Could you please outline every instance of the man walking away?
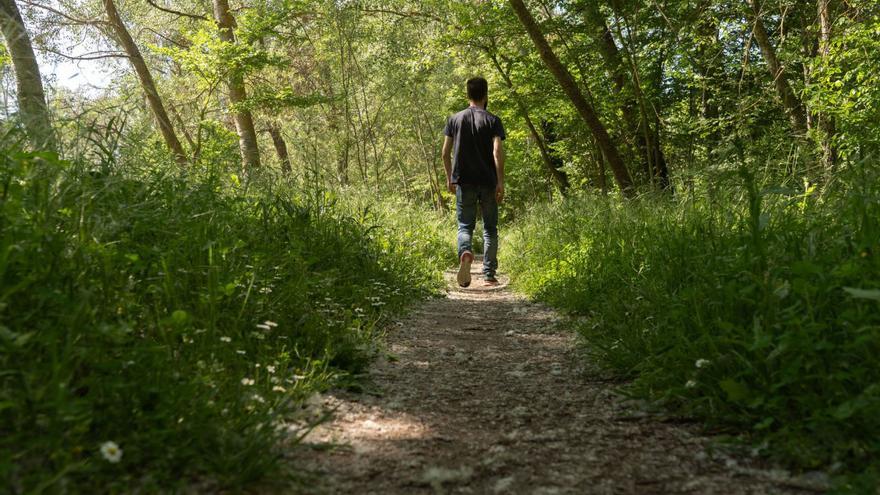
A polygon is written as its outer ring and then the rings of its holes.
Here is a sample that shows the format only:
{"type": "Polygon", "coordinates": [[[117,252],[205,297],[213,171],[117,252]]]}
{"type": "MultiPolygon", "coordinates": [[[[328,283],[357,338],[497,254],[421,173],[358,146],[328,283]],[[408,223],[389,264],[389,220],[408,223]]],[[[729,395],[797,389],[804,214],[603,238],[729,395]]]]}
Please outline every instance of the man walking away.
{"type": "Polygon", "coordinates": [[[483,276],[488,285],[498,284],[496,277],[498,238],[497,234],[498,204],[504,200],[504,154],[502,143],[506,136],[501,120],[486,110],[488,99],[488,83],[483,77],[469,79],[466,84],[469,107],[448,118],[444,131],[445,137],[442,153],[449,191],[456,194],[456,209],[458,224],[458,254],[460,262],[457,280],[461,287],[468,287],[471,281],[470,268],[474,258],[471,245],[478,204],[483,218],[484,243],[483,276]]]}

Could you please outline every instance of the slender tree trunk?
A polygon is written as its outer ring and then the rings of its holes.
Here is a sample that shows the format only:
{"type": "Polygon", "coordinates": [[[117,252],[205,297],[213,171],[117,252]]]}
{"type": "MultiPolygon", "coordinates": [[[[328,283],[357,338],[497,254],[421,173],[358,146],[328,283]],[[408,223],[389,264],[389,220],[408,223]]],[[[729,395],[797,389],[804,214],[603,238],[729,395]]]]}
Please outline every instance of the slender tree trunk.
{"type": "Polygon", "coordinates": [[[30,39],[19,10],[14,0],[0,0],[0,28],[6,41],[7,48],[11,56],[16,77],[19,115],[27,133],[29,141],[34,149],[55,151],[57,145],[50,122],[49,114],[39,68],[30,39]]]}
{"type": "MultiPolygon", "coordinates": [[[[229,75],[227,80],[230,102],[234,106],[233,115],[236,129],[239,136],[239,145],[243,163],[246,169],[256,168],[260,166],[260,158],[254,122],[251,112],[243,106],[246,101],[247,96],[243,76],[233,70],[229,75]]],[[[235,34],[236,22],[229,9],[228,0],[213,0],[214,17],[218,27],[220,39],[226,43],[235,44],[235,34]]]]}
{"type": "MultiPolygon", "coordinates": [[[[833,143],[833,139],[836,132],[836,126],[833,117],[824,113],[820,113],[818,117],[821,134],[821,144],[823,152],[823,163],[826,169],[831,170],[835,167],[837,160],[837,151],[833,143]]],[[[817,10],[820,27],[819,46],[818,56],[824,59],[828,57],[830,49],[831,33],[832,23],[830,13],[830,5],[833,0],[817,0],[817,10]]]]}
{"type": "Polygon", "coordinates": [[[424,108],[419,108],[421,114],[413,119],[413,124],[418,142],[417,148],[419,149],[426,167],[426,171],[431,189],[431,198],[435,208],[438,211],[445,209],[445,205],[443,201],[441,184],[438,178],[438,168],[436,162],[437,153],[433,146],[429,149],[429,142],[426,142],[422,128],[422,119],[431,120],[428,116],[424,115],[424,108]]]}
{"type": "Polygon", "coordinates": [[[153,78],[139,49],[124,23],[115,5],[113,0],[103,0],[104,7],[110,24],[119,43],[127,55],[137,75],[149,106],[157,122],[160,131],[166,144],[174,155],[177,162],[182,165],[187,165],[187,158],[159,95],[153,78]]]}
{"type": "Polygon", "coordinates": [[[567,174],[561,170],[552,156],[544,140],[537,130],[529,114],[528,109],[520,96],[514,87],[509,75],[502,67],[499,62],[496,54],[488,50],[486,52],[498,72],[502,77],[512,96],[529,130],[539,149],[544,164],[548,172],[554,180],[559,191],[564,197],[569,186],[567,174]]]}
{"type": "Polygon", "coordinates": [[[289,175],[292,170],[287,146],[280,129],[277,123],[274,122],[270,124],[267,130],[271,137],[280,162],[282,171],[285,175],[289,175]]]}
{"type": "Polygon", "coordinates": [[[778,95],[796,133],[805,134],[807,130],[806,112],[802,103],[792,90],[788,81],[787,75],[777,56],[776,51],[769,38],[761,17],[761,6],[758,0],[749,0],[754,16],[754,36],[759,46],[772,78],[778,95]]]}
{"type": "Polygon", "coordinates": [[[612,170],[619,187],[624,194],[630,197],[633,193],[633,185],[631,177],[616,147],[610,138],[605,127],[599,119],[594,109],[584,96],[570,72],[564,67],[542,34],[539,27],[522,0],[508,0],[535,45],[543,61],[558,82],[590,129],[612,170]]]}
{"type": "Polygon", "coordinates": [[[181,131],[184,137],[190,148],[190,149],[195,150],[197,145],[193,138],[191,134],[187,131],[185,123],[180,114],[172,105],[170,108],[170,116],[175,120],[181,131]]]}
{"type": "Polygon", "coordinates": [[[603,155],[597,144],[594,139],[594,142],[596,153],[597,177],[598,186],[603,194],[608,194],[608,187],[606,178],[606,174],[605,163],[603,155]]]}
{"type": "Polygon", "coordinates": [[[604,17],[598,7],[597,3],[587,2],[585,8],[583,17],[590,27],[607,72],[614,83],[614,91],[623,99],[619,107],[630,132],[635,142],[638,152],[644,161],[643,165],[652,183],[655,177],[659,179],[660,189],[669,189],[668,170],[660,142],[659,127],[653,128],[650,124],[648,105],[642,92],[637,67],[634,60],[630,67],[631,77],[626,77],[624,60],[604,17]]]}
{"type": "Polygon", "coordinates": [[[346,80],[349,76],[343,72],[342,76],[343,80],[344,110],[344,137],[342,141],[342,149],[338,159],[337,168],[337,172],[340,182],[344,185],[349,184],[349,175],[348,173],[350,160],[351,140],[351,112],[348,91],[348,87],[346,80]]]}
{"type": "MultiPolygon", "coordinates": [[[[718,25],[710,10],[711,1],[702,1],[698,13],[697,32],[700,37],[697,52],[697,62],[699,66],[695,68],[701,76],[700,104],[701,114],[706,121],[713,121],[719,117],[719,105],[714,101],[713,92],[711,86],[716,75],[716,65],[713,60],[718,51],[718,25]]],[[[720,133],[716,126],[709,134],[709,146],[715,146],[720,140],[720,133]]]]}
{"type": "Polygon", "coordinates": [[[646,157],[645,141],[639,130],[638,119],[636,112],[637,103],[631,94],[627,94],[627,79],[619,51],[612,34],[598,8],[598,4],[591,2],[586,2],[583,18],[592,30],[591,34],[596,42],[596,45],[605,65],[606,71],[613,82],[614,92],[622,98],[620,109],[628,128],[629,133],[633,136],[642,155],[646,157]]]}
{"type": "Polygon", "coordinates": [[[338,157],[337,168],[337,174],[341,184],[347,185],[349,181],[349,176],[348,171],[350,159],[351,137],[351,111],[349,97],[349,90],[350,74],[347,68],[347,62],[345,36],[342,23],[338,15],[336,21],[338,29],[339,47],[339,62],[340,76],[342,88],[344,115],[343,113],[344,125],[344,137],[342,141],[342,150],[338,157]]]}

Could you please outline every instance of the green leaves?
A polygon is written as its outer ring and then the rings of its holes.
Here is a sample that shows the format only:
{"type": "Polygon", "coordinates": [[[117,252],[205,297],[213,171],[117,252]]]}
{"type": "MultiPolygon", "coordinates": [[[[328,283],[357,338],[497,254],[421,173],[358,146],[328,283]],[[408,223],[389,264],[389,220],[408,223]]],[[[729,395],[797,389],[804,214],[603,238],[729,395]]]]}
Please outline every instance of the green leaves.
{"type": "MultiPolygon", "coordinates": [[[[304,190],[260,176],[232,177],[233,168],[163,168],[172,164],[148,163],[139,168],[112,167],[100,178],[77,166],[64,171],[52,188],[45,187],[47,169],[34,171],[32,154],[12,150],[0,153],[0,197],[0,443],[0,471],[0,486],[20,486],[22,491],[62,486],[77,492],[120,492],[147,479],[145,489],[152,492],[178,491],[183,479],[210,480],[211,485],[238,492],[262,477],[278,474],[283,432],[265,426],[283,423],[309,424],[298,406],[306,397],[345,376],[361,373],[379,349],[375,341],[385,318],[434,288],[448,244],[437,234],[441,220],[426,221],[426,213],[399,202],[366,219],[363,208],[346,208],[315,187],[304,190]],[[113,440],[125,453],[119,465],[101,461],[99,445],[113,440]],[[410,232],[404,245],[396,232],[410,232]]],[[[373,191],[354,202],[376,200],[373,191]]]]}
{"type": "Polygon", "coordinates": [[[843,290],[852,297],[856,299],[865,299],[869,300],[880,301],[880,289],[861,289],[849,287],[844,287],[843,290]]]}
{"type": "Polygon", "coordinates": [[[520,289],[583,318],[579,330],[589,355],[622,376],[634,379],[626,393],[665,404],[675,413],[698,418],[711,425],[736,431],[769,455],[805,469],[825,469],[844,458],[846,477],[870,468],[880,454],[880,409],[879,386],[880,315],[876,307],[880,269],[875,257],[880,213],[880,187],[876,167],[857,168],[836,176],[837,186],[817,193],[811,183],[799,188],[765,186],[770,180],[748,172],[747,177],[711,174],[698,179],[707,190],[696,189],[693,197],[665,203],[654,199],[624,203],[587,196],[536,207],[508,234],[501,259],[506,260],[520,289]]]}
{"type": "Polygon", "coordinates": [[[727,399],[733,402],[745,402],[750,396],[749,388],[744,384],[734,379],[727,378],[718,383],[719,387],[723,390],[726,395],[727,399]]]}
{"type": "Polygon", "coordinates": [[[0,325],[0,340],[5,344],[15,347],[24,347],[34,335],[35,332],[28,332],[20,333],[12,331],[7,326],[0,325]]]}

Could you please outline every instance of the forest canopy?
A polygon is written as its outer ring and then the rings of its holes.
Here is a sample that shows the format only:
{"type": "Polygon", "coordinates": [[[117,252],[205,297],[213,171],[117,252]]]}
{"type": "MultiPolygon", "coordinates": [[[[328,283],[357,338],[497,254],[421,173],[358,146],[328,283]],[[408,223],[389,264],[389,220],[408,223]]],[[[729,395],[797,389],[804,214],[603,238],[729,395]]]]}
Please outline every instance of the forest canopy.
{"type": "MultiPolygon", "coordinates": [[[[49,101],[61,150],[76,147],[76,139],[92,125],[113,129],[125,157],[170,153],[183,165],[221,159],[240,160],[242,169],[263,168],[313,176],[330,187],[342,185],[396,186],[409,197],[443,204],[438,138],[445,116],[463,105],[463,79],[481,74],[491,81],[490,105],[515,132],[509,146],[515,164],[509,180],[513,198],[552,194],[569,188],[609,190],[632,183],[638,190],[673,189],[673,181],[686,186],[707,164],[722,165],[732,156],[757,155],[775,172],[820,180],[842,163],[866,156],[877,144],[876,35],[877,9],[873,2],[707,1],[678,2],[498,2],[264,2],[240,4],[189,2],[161,5],[154,2],[20,2],[49,81],[49,101]],[[51,75],[53,65],[71,58],[113,66],[112,76],[100,91],[74,92],[51,75]],[[240,158],[229,152],[237,140],[240,158]]],[[[3,64],[7,102],[16,94],[13,64],[3,64]]],[[[42,97],[22,94],[21,107],[42,97]]]]}

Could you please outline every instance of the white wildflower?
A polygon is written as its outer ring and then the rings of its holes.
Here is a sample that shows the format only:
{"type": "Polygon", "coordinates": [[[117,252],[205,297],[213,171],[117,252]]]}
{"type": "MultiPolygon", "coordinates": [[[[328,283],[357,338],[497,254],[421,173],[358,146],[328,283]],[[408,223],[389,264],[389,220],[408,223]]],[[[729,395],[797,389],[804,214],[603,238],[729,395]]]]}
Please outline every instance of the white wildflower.
{"type": "Polygon", "coordinates": [[[696,381],[691,379],[692,380],[688,380],[685,385],[686,388],[691,389],[696,388],[697,384],[697,382],[696,381]]]}
{"type": "Polygon", "coordinates": [[[268,320],[266,320],[263,324],[269,327],[277,327],[278,325],[276,322],[268,320]]]}
{"type": "Polygon", "coordinates": [[[286,392],[286,390],[284,387],[277,385],[272,387],[272,390],[276,392],[286,392]]]}
{"type": "Polygon", "coordinates": [[[695,363],[696,368],[703,368],[709,366],[712,362],[706,359],[697,359],[695,363]]]}
{"type": "Polygon", "coordinates": [[[244,350],[236,350],[236,353],[241,355],[245,355],[246,353],[246,351],[244,350]]]}
{"type": "Polygon", "coordinates": [[[111,441],[108,441],[103,443],[100,447],[100,451],[102,455],[108,462],[113,463],[118,463],[121,459],[123,452],[115,442],[111,441]]]}
{"type": "Polygon", "coordinates": [[[247,386],[251,386],[255,384],[255,380],[250,378],[244,377],[246,378],[242,378],[241,383],[242,385],[247,386]]]}
{"type": "Polygon", "coordinates": [[[220,341],[227,343],[231,342],[231,338],[227,336],[222,336],[221,338],[220,336],[220,341]]]}
{"type": "Polygon", "coordinates": [[[273,365],[267,365],[266,367],[267,371],[271,374],[274,374],[276,370],[276,367],[273,365]]]}
{"type": "Polygon", "coordinates": [[[263,330],[267,331],[271,330],[271,327],[269,325],[263,324],[257,324],[256,327],[263,330]]]}

